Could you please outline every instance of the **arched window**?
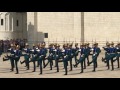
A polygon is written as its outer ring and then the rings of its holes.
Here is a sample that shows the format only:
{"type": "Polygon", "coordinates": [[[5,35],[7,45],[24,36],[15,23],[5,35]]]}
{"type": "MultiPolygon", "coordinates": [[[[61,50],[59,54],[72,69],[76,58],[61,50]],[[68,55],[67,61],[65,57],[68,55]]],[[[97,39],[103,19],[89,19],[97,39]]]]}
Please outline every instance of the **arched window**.
{"type": "Polygon", "coordinates": [[[1,20],[1,24],[2,26],[4,22],[2,18],[1,20]]]}

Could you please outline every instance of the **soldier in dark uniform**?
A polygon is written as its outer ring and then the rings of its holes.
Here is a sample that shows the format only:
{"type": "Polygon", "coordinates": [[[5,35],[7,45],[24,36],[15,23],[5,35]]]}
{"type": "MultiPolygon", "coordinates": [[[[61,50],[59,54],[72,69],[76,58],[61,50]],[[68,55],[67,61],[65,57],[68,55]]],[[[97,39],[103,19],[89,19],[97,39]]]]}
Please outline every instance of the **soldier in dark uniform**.
{"type": "Polygon", "coordinates": [[[69,53],[70,53],[68,49],[68,45],[67,44],[63,46],[65,47],[63,62],[64,64],[65,74],[63,75],[67,75],[67,70],[68,62],[70,58],[69,53]]]}
{"type": "Polygon", "coordinates": [[[57,57],[58,59],[57,54],[57,44],[54,45],[53,54],[53,60],[55,60],[55,68],[57,65],[56,66],[57,63],[57,57]]]}
{"type": "MultiPolygon", "coordinates": [[[[102,57],[102,62],[107,62],[105,61],[109,58],[110,52],[110,44],[111,43],[107,42],[105,47],[102,48],[105,50],[105,58],[102,57]]],[[[108,66],[107,64],[106,66],[108,66]]]]}
{"type": "Polygon", "coordinates": [[[109,60],[111,60],[112,71],[113,69],[114,71],[113,58],[117,56],[117,51],[115,47],[114,48],[114,43],[112,41],[111,46],[109,49],[110,51],[109,57],[107,58],[107,62],[108,68],[109,70],[109,60]]]}
{"type": "Polygon", "coordinates": [[[75,47],[74,52],[75,63],[77,63],[77,58],[79,51],[78,43],[75,43],[75,47]]]}
{"type": "Polygon", "coordinates": [[[97,67],[97,59],[101,51],[99,47],[98,48],[98,43],[94,43],[93,53],[92,58],[92,60],[89,64],[93,63],[93,72],[97,71],[95,70],[97,67]]]}
{"type": "Polygon", "coordinates": [[[18,45],[17,44],[16,49],[14,52],[15,52],[13,59],[15,61],[16,73],[14,74],[19,74],[18,66],[18,62],[22,53],[21,52],[19,49],[20,49],[20,46],[18,45]]]}
{"type": "Polygon", "coordinates": [[[29,64],[30,52],[31,48],[30,50],[28,43],[26,43],[26,47],[22,50],[26,53],[24,54],[23,55],[25,60],[22,62],[20,61],[21,64],[26,63],[27,70],[29,70],[29,64]]]}
{"type": "Polygon", "coordinates": [[[46,53],[45,44],[44,46],[42,43],[41,48],[37,54],[37,58],[38,56],[37,60],[39,61],[40,69],[40,74],[42,74],[42,70],[43,72],[42,67],[42,63],[45,57],[46,57],[46,53]]]}
{"type": "Polygon", "coordinates": [[[116,59],[112,60],[115,62],[117,59],[118,69],[119,67],[119,63],[120,51],[120,43],[118,43],[116,47],[117,52],[116,55],[116,59]]]}
{"type": "MultiPolygon", "coordinates": [[[[48,51],[46,47],[45,49],[46,44],[45,42],[44,42],[40,44],[44,46],[45,53],[46,51],[46,55],[47,57],[47,53],[48,51]]],[[[48,58],[44,57],[43,57],[43,68],[45,68],[45,60],[48,58]]]]}
{"type": "Polygon", "coordinates": [[[57,49],[55,58],[56,62],[57,72],[59,72],[59,67],[58,63],[60,58],[62,54],[61,53],[60,45],[58,43],[57,45],[57,49]]]}
{"type": "MultiPolygon", "coordinates": [[[[36,50],[38,50],[39,49],[41,44],[39,42],[36,46],[36,50]]],[[[39,67],[39,61],[37,61],[37,67],[39,67]]]]}
{"type": "MultiPolygon", "coordinates": [[[[61,55],[60,59],[62,59],[63,64],[64,66],[64,64],[63,60],[65,55],[66,55],[66,48],[67,50],[66,46],[67,48],[67,44],[63,44],[63,48],[61,50],[61,55]]],[[[68,67],[68,63],[67,61],[67,65],[68,67]]],[[[63,69],[65,69],[64,67],[63,69]]],[[[59,60],[59,62],[60,62],[60,61],[59,60]]]]}
{"type": "Polygon", "coordinates": [[[48,62],[45,64],[45,68],[50,62],[50,70],[52,70],[53,60],[53,53],[54,47],[53,49],[53,44],[50,44],[49,47],[49,56],[46,58],[48,58],[48,62]]]}
{"type": "Polygon", "coordinates": [[[81,47],[79,50],[81,54],[80,53],[80,58],[78,62],[76,62],[78,63],[73,66],[76,67],[77,67],[78,64],[81,63],[81,72],[79,73],[83,73],[83,64],[85,60],[86,55],[86,51],[85,44],[83,44],[82,42],[81,47]]]}
{"type": "Polygon", "coordinates": [[[34,70],[31,72],[35,72],[36,70],[36,66],[35,62],[37,58],[37,53],[35,45],[33,43],[33,49],[29,51],[32,53],[31,61],[30,59],[29,63],[32,62],[33,62],[33,66],[34,70]]]}
{"type": "Polygon", "coordinates": [[[74,56],[74,49],[72,48],[72,44],[69,44],[69,52],[70,60],[69,58],[70,66],[70,70],[68,71],[72,71],[72,59],[74,56]]]}
{"type": "Polygon", "coordinates": [[[86,55],[87,60],[87,64],[89,67],[89,56],[91,51],[91,47],[89,47],[89,43],[86,43],[86,49],[87,57],[86,55]]]}
{"type": "Polygon", "coordinates": [[[3,58],[3,62],[4,61],[10,60],[11,65],[11,69],[9,70],[14,71],[14,62],[13,58],[15,53],[14,51],[15,49],[15,45],[11,44],[11,48],[7,50],[9,51],[7,52],[11,52],[10,53],[9,57],[8,55],[3,58]]]}

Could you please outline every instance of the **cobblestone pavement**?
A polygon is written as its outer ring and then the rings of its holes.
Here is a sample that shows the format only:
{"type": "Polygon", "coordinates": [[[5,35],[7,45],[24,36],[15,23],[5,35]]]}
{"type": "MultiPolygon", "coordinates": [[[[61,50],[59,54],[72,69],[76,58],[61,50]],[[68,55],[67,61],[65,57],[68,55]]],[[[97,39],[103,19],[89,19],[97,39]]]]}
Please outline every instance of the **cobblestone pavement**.
{"type": "MultiPolygon", "coordinates": [[[[98,60],[98,67],[96,71],[97,72],[92,72],[93,66],[91,65],[92,66],[87,66],[87,67],[84,71],[84,73],[80,74],[80,64],[77,68],[73,68],[73,71],[69,71],[69,66],[68,67],[68,75],[66,76],[63,74],[65,73],[63,67],[63,63],[61,63],[63,62],[59,63],[60,68],[60,72],[58,73],[56,73],[56,69],[54,66],[52,72],[49,67],[49,65],[44,69],[43,70],[43,75],[39,75],[40,71],[39,73],[39,67],[36,68],[36,72],[32,72],[33,68],[33,63],[30,63],[30,70],[26,70],[26,67],[23,67],[26,65],[22,64],[21,66],[20,61],[18,65],[19,69],[19,74],[17,75],[15,74],[15,70],[14,72],[10,72],[10,61],[3,62],[2,57],[3,59],[3,54],[0,58],[0,78],[120,78],[120,67],[118,70],[117,66],[117,62],[114,62],[114,66],[115,70],[113,71],[110,70],[112,69],[108,70],[107,69],[106,64],[101,61],[101,59],[104,55],[104,53],[102,52],[99,57],[98,60]]],[[[21,60],[22,62],[23,58],[22,56],[20,60],[21,60]]],[[[73,63],[74,65],[74,61],[73,59],[73,63]]],[[[91,56],[90,59],[91,61],[91,56]]]]}

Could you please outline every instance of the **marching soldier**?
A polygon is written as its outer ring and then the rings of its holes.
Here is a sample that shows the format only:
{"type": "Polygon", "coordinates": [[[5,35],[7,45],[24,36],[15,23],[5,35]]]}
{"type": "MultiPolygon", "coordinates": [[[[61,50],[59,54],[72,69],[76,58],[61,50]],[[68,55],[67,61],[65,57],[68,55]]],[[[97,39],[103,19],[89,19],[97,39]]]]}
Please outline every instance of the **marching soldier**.
{"type": "Polygon", "coordinates": [[[110,54],[108,58],[107,57],[107,62],[108,68],[109,70],[109,60],[111,60],[112,71],[113,69],[114,71],[113,58],[116,57],[117,54],[116,49],[114,46],[114,43],[112,41],[111,46],[109,49],[110,50],[110,54]]]}
{"type": "Polygon", "coordinates": [[[73,52],[74,54],[74,49],[72,48],[72,44],[69,44],[69,52],[70,60],[69,58],[70,64],[70,70],[68,71],[72,71],[72,59],[74,56],[73,52]]]}
{"type": "Polygon", "coordinates": [[[23,49],[25,52],[25,54],[23,54],[25,60],[22,62],[20,61],[21,64],[26,63],[27,69],[28,71],[29,69],[29,63],[30,53],[30,49],[28,43],[26,43],[26,47],[23,49]]]}
{"type": "Polygon", "coordinates": [[[55,47],[53,51],[53,60],[55,60],[55,64],[57,68],[57,72],[59,71],[58,68],[58,64],[57,66],[58,62],[57,60],[59,59],[58,56],[58,45],[56,44],[53,46],[55,47]]]}
{"type": "MultiPolygon", "coordinates": [[[[46,57],[47,56],[47,52],[48,52],[47,48],[45,48],[46,44],[45,42],[40,43],[44,46],[44,49],[46,53],[46,57]]],[[[45,60],[48,58],[44,57],[43,60],[43,68],[45,68],[45,60]]]]}
{"type": "Polygon", "coordinates": [[[21,51],[19,50],[20,48],[19,44],[18,46],[17,44],[16,49],[14,52],[15,52],[13,59],[15,61],[16,73],[14,74],[19,74],[18,66],[18,62],[20,58],[21,54],[21,51]]]}
{"type": "Polygon", "coordinates": [[[48,62],[46,63],[45,68],[50,62],[50,70],[52,70],[53,60],[53,53],[54,47],[53,49],[53,44],[50,44],[49,47],[49,56],[46,58],[48,58],[48,62]]]}
{"type": "Polygon", "coordinates": [[[33,52],[32,53],[32,56],[30,62],[29,60],[29,64],[31,62],[33,62],[33,68],[34,68],[32,72],[35,72],[36,70],[36,66],[35,62],[37,58],[37,54],[36,56],[37,53],[35,45],[33,43],[33,49],[29,51],[33,52]]]}
{"type": "Polygon", "coordinates": [[[61,45],[57,44],[57,49],[55,58],[56,62],[57,72],[59,72],[59,67],[58,63],[61,56],[61,51],[60,46],[61,45]]]}
{"type": "Polygon", "coordinates": [[[87,57],[86,55],[87,61],[88,67],[89,65],[89,56],[91,51],[91,47],[89,47],[89,43],[86,43],[86,51],[87,57]]]}
{"type": "Polygon", "coordinates": [[[11,44],[11,48],[7,50],[11,53],[10,54],[8,57],[8,55],[4,57],[6,58],[3,58],[3,62],[4,61],[10,60],[11,65],[11,69],[9,70],[14,71],[14,62],[13,58],[15,53],[14,51],[15,49],[15,45],[11,44]]]}
{"type": "MultiPolygon", "coordinates": [[[[63,62],[65,55],[66,57],[66,53],[67,47],[66,49],[67,45],[68,44],[63,44],[63,48],[61,50],[61,57],[60,57],[62,60],[64,66],[64,62],[63,62]]],[[[67,65],[68,67],[68,63],[67,61],[67,65]]],[[[64,67],[63,69],[65,69],[64,67]]]]}
{"type": "Polygon", "coordinates": [[[120,51],[120,43],[118,43],[116,47],[117,51],[117,55],[115,60],[112,61],[116,61],[117,59],[118,67],[119,69],[119,63],[120,51]]]}
{"type": "Polygon", "coordinates": [[[81,63],[81,72],[79,73],[83,73],[83,64],[85,60],[86,55],[86,51],[85,44],[82,43],[80,46],[82,48],[79,49],[80,55],[79,61],[73,66],[76,67],[77,67],[78,64],[81,63]]]}
{"type": "Polygon", "coordinates": [[[78,43],[75,43],[75,47],[74,52],[75,63],[77,63],[77,57],[79,53],[79,50],[78,43]]]}
{"type": "Polygon", "coordinates": [[[95,72],[95,70],[97,67],[97,59],[101,51],[99,47],[98,48],[98,43],[94,43],[93,53],[92,58],[92,60],[89,64],[93,63],[93,72],[95,72]]]}
{"type": "Polygon", "coordinates": [[[67,70],[68,62],[70,59],[70,50],[67,49],[70,49],[66,46],[69,46],[67,44],[63,46],[65,47],[63,62],[64,64],[65,74],[63,75],[67,75],[67,70]]]}
{"type": "MultiPolygon", "coordinates": [[[[107,60],[110,56],[109,57],[110,53],[110,43],[108,42],[107,41],[106,45],[107,46],[102,48],[106,51],[105,54],[105,58],[102,57],[102,62],[107,62],[104,60],[107,60]]],[[[107,64],[107,66],[108,66],[108,65],[107,64]]]]}
{"type": "Polygon", "coordinates": [[[39,61],[40,69],[40,74],[42,74],[42,62],[46,56],[46,52],[45,45],[42,44],[41,47],[42,48],[38,51],[37,56],[37,60],[39,61]]]}

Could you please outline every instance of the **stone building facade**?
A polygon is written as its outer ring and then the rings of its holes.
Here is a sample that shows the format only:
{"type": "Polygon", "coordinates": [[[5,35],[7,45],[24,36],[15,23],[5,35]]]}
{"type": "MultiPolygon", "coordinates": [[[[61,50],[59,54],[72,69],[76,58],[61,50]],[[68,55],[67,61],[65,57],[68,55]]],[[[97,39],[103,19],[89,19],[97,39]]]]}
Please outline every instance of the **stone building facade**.
{"type": "Polygon", "coordinates": [[[89,42],[91,43],[96,41],[100,43],[100,45],[104,44],[107,41],[112,41],[117,43],[119,41],[120,37],[120,12],[0,12],[0,39],[13,38],[27,38],[30,44],[35,43],[37,43],[41,41],[52,42],[56,42],[60,43],[67,42],[78,42],[78,43],[82,41],[89,42]],[[3,18],[3,22],[2,21],[3,18]]]}

